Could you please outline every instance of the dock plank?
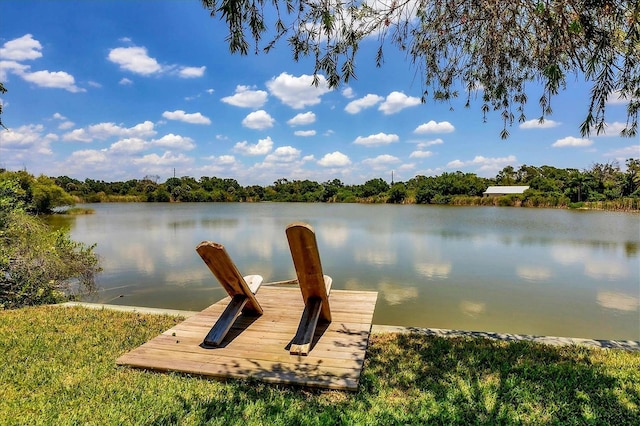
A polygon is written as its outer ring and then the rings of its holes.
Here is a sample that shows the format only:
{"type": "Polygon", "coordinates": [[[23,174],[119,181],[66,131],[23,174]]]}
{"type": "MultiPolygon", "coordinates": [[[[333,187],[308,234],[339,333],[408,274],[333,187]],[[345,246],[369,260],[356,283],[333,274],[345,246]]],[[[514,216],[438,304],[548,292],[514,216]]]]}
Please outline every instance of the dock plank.
{"type": "Polygon", "coordinates": [[[248,317],[240,314],[219,347],[209,348],[202,346],[202,340],[223,312],[230,298],[223,299],[115,360],[118,365],[161,371],[172,371],[224,379],[253,378],[267,382],[356,391],[358,384],[369,340],[377,293],[365,291],[333,290],[329,298],[331,308],[332,322],[319,327],[314,337],[311,349],[307,356],[291,355],[288,349],[295,334],[305,305],[299,289],[288,287],[263,287],[257,297],[264,314],[259,317],[248,317]]]}

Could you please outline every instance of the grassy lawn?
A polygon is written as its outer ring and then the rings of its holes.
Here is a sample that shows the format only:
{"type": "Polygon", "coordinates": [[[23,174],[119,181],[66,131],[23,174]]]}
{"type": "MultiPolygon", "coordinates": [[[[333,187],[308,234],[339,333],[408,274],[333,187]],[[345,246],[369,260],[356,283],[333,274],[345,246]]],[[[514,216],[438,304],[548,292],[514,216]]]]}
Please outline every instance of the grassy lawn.
{"type": "Polygon", "coordinates": [[[382,424],[640,424],[640,352],[548,346],[526,342],[508,343],[482,339],[429,337],[418,335],[373,335],[358,392],[352,393],[263,384],[259,382],[230,380],[225,382],[176,374],[161,374],[115,366],[114,359],[181,321],[171,317],[75,308],[38,307],[0,312],[0,424],[118,424],[154,424],[287,425],[382,424]]]}

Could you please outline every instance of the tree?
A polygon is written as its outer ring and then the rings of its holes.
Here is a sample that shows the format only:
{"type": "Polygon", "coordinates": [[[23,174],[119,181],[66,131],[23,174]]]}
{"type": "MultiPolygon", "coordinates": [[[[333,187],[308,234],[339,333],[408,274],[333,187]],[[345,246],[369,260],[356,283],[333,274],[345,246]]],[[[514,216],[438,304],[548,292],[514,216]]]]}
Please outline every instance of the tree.
{"type": "MultiPolygon", "coordinates": [[[[7,129],[5,125],[2,122],[2,103],[0,103],[0,128],[2,128],[7,129]]],[[[7,92],[7,90],[4,86],[2,82],[0,82],[0,94],[3,94],[7,92]]]]}
{"type": "Polygon", "coordinates": [[[540,82],[543,88],[538,100],[541,120],[553,113],[551,99],[564,88],[568,75],[582,76],[593,85],[585,119],[580,128],[582,135],[605,130],[606,99],[615,94],[627,102],[627,127],[621,132],[625,136],[636,136],[640,103],[640,3],[636,0],[538,0],[497,1],[493,0],[394,0],[386,2],[279,0],[263,1],[202,0],[202,4],[213,16],[219,13],[228,26],[227,42],[232,53],[247,54],[249,50],[248,33],[254,42],[254,50],[257,54],[264,36],[267,40],[263,48],[266,53],[280,40],[286,39],[292,50],[294,61],[307,55],[315,59],[314,76],[317,85],[326,73],[327,84],[333,88],[355,77],[356,56],[361,42],[368,37],[377,36],[380,41],[375,65],[380,66],[384,63],[384,46],[391,44],[407,54],[422,75],[424,88],[423,101],[429,99],[447,102],[465,92],[467,106],[480,96],[484,118],[491,109],[499,111],[504,124],[501,137],[508,138],[508,125],[526,120],[525,106],[529,98],[527,93],[532,82],[540,82]]]}
{"type": "Polygon", "coordinates": [[[52,231],[37,217],[28,213],[29,203],[28,192],[23,188],[19,174],[0,173],[0,309],[15,308],[27,305],[59,302],[75,295],[95,290],[94,277],[100,270],[97,256],[93,252],[93,246],[88,246],[70,239],[68,230],[52,231]]]}

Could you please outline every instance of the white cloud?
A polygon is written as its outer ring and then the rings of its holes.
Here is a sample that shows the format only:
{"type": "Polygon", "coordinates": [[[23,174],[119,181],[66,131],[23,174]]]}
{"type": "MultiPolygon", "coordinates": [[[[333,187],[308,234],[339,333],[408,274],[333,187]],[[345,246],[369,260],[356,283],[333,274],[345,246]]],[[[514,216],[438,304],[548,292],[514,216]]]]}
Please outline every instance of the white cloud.
{"type": "Polygon", "coordinates": [[[432,156],[434,154],[430,151],[415,150],[417,151],[413,151],[410,155],[409,158],[427,158],[432,156]]]}
{"type": "Polygon", "coordinates": [[[612,105],[624,105],[628,104],[628,99],[629,98],[625,99],[621,97],[621,93],[618,89],[609,95],[606,101],[607,104],[612,105]]]}
{"type": "Polygon", "coordinates": [[[588,139],[578,138],[569,136],[558,140],[551,145],[553,147],[586,147],[592,145],[594,142],[588,139]]]}
{"type": "Polygon", "coordinates": [[[11,72],[15,74],[20,76],[30,68],[30,66],[21,64],[17,62],[13,61],[0,61],[0,80],[8,80],[8,73],[11,72]]]}
{"type": "Polygon", "coordinates": [[[379,133],[374,135],[370,135],[366,137],[359,136],[354,140],[354,144],[362,145],[371,147],[372,146],[387,145],[391,143],[397,142],[399,139],[398,135],[392,134],[379,133]]]}
{"type": "Polygon", "coordinates": [[[621,132],[626,128],[626,124],[622,122],[613,122],[611,123],[605,123],[605,127],[603,133],[592,135],[595,137],[619,137],[621,132]]]}
{"type": "Polygon", "coordinates": [[[415,129],[414,133],[418,134],[439,133],[450,133],[455,130],[454,126],[450,123],[446,121],[440,122],[436,122],[432,120],[428,122],[423,124],[422,124],[415,129]]]}
{"type": "Polygon", "coordinates": [[[389,94],[385,100],[378,109],[386,115],[394,114],[406,108],[418,105],[422,102],[418,97],[412,97],[408,96],[401,92],[394,91],[389,94]]]}
{"type": "Polygon", "coordinates": [[[268,94],[266,91],[258,90],[251,90],[251,87],[243,85],[238,85],[235,90],[235,94],[231,96],[223,97],[221,101],[234,106],[249,108],[258,108],[264,105],[268,98],[268,94]]]}
{"type": "Polygon", "coordinates": [[[384,100],[384,98],[380,96],[373,94],[367,94],[366,96],[350,102],[345,108],[345,111],[351,114],[357,114],[362,110],[374,106],[380,102],[384,100]]]}
{"type": "Polygon", "coordinates": [[[74,127],[75,123],[70,121],[66,121],[64,122],[59,124],[58,129],[63,130],[67,130],[73,127],[74,127]]]}
{"type": "Polygon", "coordinates": [[[295,131],[294,134],[296,136],[305,137],[309,137],[317,135],[315,130],[298,130],[300,131],[295,131]]]}
{"type": "Polygon", "coordinates": [[[133,163],[138,165],[157,166],[173,166],[179,164],[183,164],[190,163],[192,159],[182,154],[175,155],[171,151],[167,151],[161,156],[155,153],[149,154],[142,157],[133,160],[133,163]]]}
{"type": "Polygon", "coordinates": [[[41,54],[42,47],[39,41],[34,39],[33,38],[32,34],[26,34],[19,38],[8,41],[0,48],[0,58],[10,60],[16,61],[33,60],[42,57],[42,52],[41,54]]]}
{"type": "Polygon", "coordinates": [[[186,113],[182,110],[178,110],[171,112],[167,111],[163,112],[162,116],[167,119],[180,121],[192,124],[203,124],[207,125],[211,124],[211,120],[200,113],[186,113]]]}
{"type": "Polygon", "coordinates": [[[206,66],[203,66],[199,67],[181,67],[178,72],[178,75],[182,78],[196,78],[201,77],[203,76],[206,69],[206,66]]]}
{"type": "Polygon", "coordinates": [[[385,155],[380,155],[374,158],[368,159],[363,160],[362,163],[368,167],[376,169],[384,168],[392,164],[396,164],[400,162],[400,159],[392,155],[384,154],[385,155]]]}
{"type": "Polygon", "coordinates": [[[540,129],[553,128],[558,127],[561,123],[550,119],[546,119],[542,122],[538,119],[534,119],[523,122],[519,126],[519,128],[524,129],[540,129]]]}
{"type": "Polygon", "coordinates": [[[108,55],[108,60],[119,65],[121,69],[145,76],[161,72],[162,68],[156,59],[149,56],[145,47],[119,47],[111,50],[108,55]]]}
{"type": "Polygon", "coordinates": [[[148,147],[148,143],[140,138],[126,138],[118,141],[110,146],[109,151],[115,153],[132,154],[140,152],[144,150],[148,147]]]}
{"type": "Polygon", "coordinates": [[[250,145],[245,141],[236,143],[233,150],[242,154],[254,156],[259,155],[266,155],[271,151],[273,146],[273,142],[269,136],[264,139],[260,139],[256,145],[250,145]]]}
{"type": "Polygon", "coordinates": [[[146,121],[129,128],[122,127],[110,122],[100,123],[81,129],[76,129],[64,135],[63,140],[67,141],[90,142],[95,138],[103,140],[111,137],[130,138],[136,137],[143,138],[154,136],[156,133],[153,122],[146,121]]]}
{"type": "Polygon", "coordinates": [[[265,163],[290,163],[296,161],[300,156],[301,151],[291,146],[283,146],[277,148],[274,152],[266,156],[265,163]]]}
{"type": "Polygon", "coordinates": [[[354,97],[355,95],[353,89],[350,87],[346,87],[341,92],[344,97],[350,99],[354,97]]]}
{"type": "Polygon", "coordinates": [[[99,165],[106,164],[109,160],[107,155],[105,151],[91,150],[80,150],[72,153],[70,157],[68,158],[68,162],[72,164],[80,164],[87,165],[93,167],[99,165]]]}
{"type": "Polygon", "coordinates": [[[266,111],[262,110],[258,110],[248,114],[243,120],[241,124],[245,127],[253,129],[262,130],[273,127],[275,121],[266,111]]]}
{"type": "Polygon", "coordinates": [[[444,143],[442,139],[438,138],[433,140],[421,142],[418,143],[417,146],[418,149],[422,149],[430,146],[443,144],[444,143]]]}
{"type": "Polygon", "coordinates": [[[312,112],[307,112],[305,113],[300,113],[295,116],[286,122],[291,126],[299,126],[311,124],[316,121],[316,115],[312,112]]]}
{"type": "Polygon", "coordinates": [[[302,75],[299,77],[295,77],[283,71],[278,77],[273,78],[265,84],[271,93],[285,104],[295,109],[301,109],[311,105],[315,105],[321,102],[321,96],[330,91],[326,80],[323,75],[318,75],[318,86],[314,85],[314,77],[311,75],[302,75]]]}
{"type": "Polygon", "coordinates": [[[473,160],[463,161],[457,159],[452,161],[447,164],[447,168],[460,168],[473,166],[477,168],[478,171],[489,172],[499,171],[508,165],[514,165],[517,160],[515,156],[511,155],[506,157],[498,157],[494,158],[481,156],[477,156],[472,159],[473,160]]]}
{"type": "Polygon", "coordinates": [[[629,158],[636,158],[640,157],[640,145],[633,145],[629,146],[610,151],[604,154],[605,156],[614,157],[623,160],[629,158]]]}
{"type": "Polygon", "coordinates": [[[342,167],[347,166],[351,164],[351,162],[348,156],[338,151],[334,151],[336,152],[325,154],[318,162],[319,165],[325,167],[342,167]]]}
{"type": "Polygon", "coordinates": [[[77,87],[75,84],[75,80],[73,76],[63,71],[51,72],[47,70],[41,70],[43,71],[29,72],[24,72],[19,75],[26,81],[36,84],[37,86],[49,88],[61,88],[73,93],[84,92],[87,90],[77,87]]]}
{"type": "Polygon", "coordinates": [[[43,137],[44,128],[41,124],[35,125],[24,125],[14,129],[6,130],[0,130],[0,147],[4,150],[35,150],[44,153],[50,153],[49,143],[50,139],[43,137]]]}
{"type": "Polygon", "coordinates": [[[190,150],[195,148],[195,143],[191,138],[173,134],[171,133],[166,135],[159,139],[153,141],[153,145],[165,148],[172,149],[190,150]]]}
{"type": "Polygon", "coordinates": [[[127,78],[122,78],[119,82],[118,84],[123,85],[132,85],[133,83],[133,81],[127,78]]]}

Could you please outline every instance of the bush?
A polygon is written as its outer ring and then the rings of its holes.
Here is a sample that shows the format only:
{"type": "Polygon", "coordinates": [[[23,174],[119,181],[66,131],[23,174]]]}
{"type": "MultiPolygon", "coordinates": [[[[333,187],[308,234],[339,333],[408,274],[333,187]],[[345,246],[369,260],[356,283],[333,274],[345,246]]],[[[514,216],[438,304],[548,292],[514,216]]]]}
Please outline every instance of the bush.
{"type": "Polygon", "coordinates": [[[37,217],[28,213],[29,206],[25,199],[25,190],[16,178],[4,176],[7,179],[0,179],[0,309],[16,308],[24,306],[59,302],[76,296],[82,293],[93,291],[95,287],[94,276],[100,270],[97,257],[93,251],[94,247],[71,240],[67,230],[53,231],[37,217]]]}

